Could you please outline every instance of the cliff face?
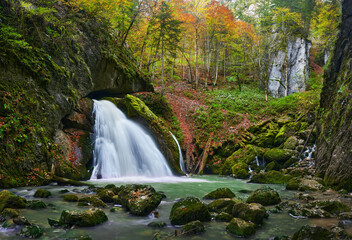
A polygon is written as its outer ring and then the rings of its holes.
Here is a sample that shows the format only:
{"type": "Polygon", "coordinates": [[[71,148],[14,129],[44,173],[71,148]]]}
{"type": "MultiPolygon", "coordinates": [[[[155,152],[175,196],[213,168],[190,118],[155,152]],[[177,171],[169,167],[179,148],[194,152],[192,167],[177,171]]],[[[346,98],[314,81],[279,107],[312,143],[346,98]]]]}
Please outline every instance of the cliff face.
{"type": "Polygon", "coordinates": [[[335,49],[332,56],[330,65],[325,73],[323,90],[321,94],[320,109],[318,116],[318,133],[316,159],[317,174],[323,178],[327,184],[352,190],[352,95],[352,2],[345,0],[342,4],[342,21],[335,49]]]}
{"type": "Polygon", "coordinates": [[[153,89],[149,82],[137,68],[127,49],[116,47],[108,31],[108,23],[71,6],[65,1],[36,1],[0,0],[0,96],[1,100],[0,109],[0,152],[1,156],[0,171],[0,188],[31,184],[41,184],[52,174],[79,179],[84,178],[87,172],[84,165],[89,161],[91,152],[89,138],[92,122],[91,115],[92,101],[83,97],[90,95],[112,95],[142,91],[152,91],[153,89]]]}
{"type": "Polygon", "coordinates": [[[279,51],[274,58],[271,65],[270,69],[268,87],[269,94],[274,97],[281,97],[292,94],[296,92],[300,92],[305,91],[306,87],[306,82],[309,75],[309,52],[312,45],[306,40],[298,37],[290,40],[285,51],[279,51]]]}

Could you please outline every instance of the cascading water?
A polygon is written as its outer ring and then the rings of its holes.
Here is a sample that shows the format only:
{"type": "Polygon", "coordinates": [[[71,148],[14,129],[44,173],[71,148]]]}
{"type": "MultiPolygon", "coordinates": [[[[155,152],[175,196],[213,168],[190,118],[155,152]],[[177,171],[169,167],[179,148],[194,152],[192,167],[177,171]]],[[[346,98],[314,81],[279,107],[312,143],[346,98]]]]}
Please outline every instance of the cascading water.
{"type": "Polygon", "coordinates": [[[94,100],[93,114],[95,115],[94,136],[94,152],[93,150],[94,167],[91,179],[104,179],[140,176],[149,177],[160,177],[173,176],[166,160],[151,137],[138,125],[130,120],[111,102],[104,100],[99,101],[94,100]]]}
{"type": "Polygon", "coordinates": [[[177,144],[179,152],[179,162],[180,168],[183,173],[187,174],[186,168],[185,166],[183,157],[181,148],[177,139],[174,135],[174,133],[173,135],[170,131],[170,133],[177,144]]]}

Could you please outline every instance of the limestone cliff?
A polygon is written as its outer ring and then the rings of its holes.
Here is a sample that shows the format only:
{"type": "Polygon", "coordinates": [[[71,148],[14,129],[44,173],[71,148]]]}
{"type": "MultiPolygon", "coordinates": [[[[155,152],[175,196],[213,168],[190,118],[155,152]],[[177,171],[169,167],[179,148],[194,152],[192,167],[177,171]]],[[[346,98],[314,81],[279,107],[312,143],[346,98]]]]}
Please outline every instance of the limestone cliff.
{"type": "Polygon", "coordinates": [[[345,0],[342,4],[342,21],[335,49],[332,56],[330,64],[325,73],[323,91],[322,89],[320,104],[320,110],[318,114],[318,133],[316,159],[317,174],[323,178],[327,184],[352,190],[352,95],[352,2],[345,0]]]}
{"type": "Polygon", "coordinates": [[[31,184],[42,184],[53,174],[79,179],[84,178],[86,174],[85,164],[89,159],[90,149],[82,149],[83,144],[89,148],[92,119],[90,115],[92,103],[89,99],[81,99],[88,95],[112,95],[142,91],[153,91],[152,86],[135,65],[133,58],[127,49],[116,46],[109,32],[109,27],[107,22],[73,7],[67,1],[38,1],[0,0],[0,153],[1,157],[0,168],[0,188],[31,184]]]}

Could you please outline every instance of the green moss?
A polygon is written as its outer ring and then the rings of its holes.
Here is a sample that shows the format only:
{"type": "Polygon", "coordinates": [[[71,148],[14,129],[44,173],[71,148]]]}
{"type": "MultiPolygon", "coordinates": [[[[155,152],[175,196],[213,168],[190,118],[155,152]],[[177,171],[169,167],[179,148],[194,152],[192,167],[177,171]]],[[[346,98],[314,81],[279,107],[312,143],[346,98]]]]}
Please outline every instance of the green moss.
{"type": "Polygon", "coordinates": [[[43,234],[43,229],[40,227],[36,225],[31,225],[33,226],[26,226],[21,229],[20,235],[24,237],[31,238],[38,238],[42,236],[43,234]]]}
{"type": "Polygon", "coordinates": [[[37,189],[34,195],[34,197],[39,198],[49,198],[47,197],[51,196],[51,192],[47,190],[43,189],[37,189]]]}
{"type": "Polygon", "coordinates": [[[230,223],[231,224],[227,225],[226,230],[233,234],[234,234],[237,236],[245,237],[246,238],[254,234],[255,232],[255,227],[253,223],[247,222],[239,218],[233,218],[230,223]]]}
{"type": "Polygon", "coordinates": [[[225,212],[223,212],[219,213],[219,214],[215,216],[215,220],[219,222],[230,222],[233,218],[234,217],[230,214],[225,212]]]}
{"type": "Polygon", "coordinates": [[[253,176],[250,182],[255,183],[277,184],[283,184],[288,183],[291,178],[292,180],[292,176],[290,175],[283,174],[282,172],[276,171],[268,171],[270,172],[260,173],[253,176]]]}
{"type": "Polygon", "coordinates": [[[261,188],[263,189],[258,189],[251,194],[246,201],[248,203],[259,203],[265,206],[277,204],[281,202],[281,199],[278,193],[279,192],[277,192],[270,188],[261,188]]]}
{"type": "Polygon", "coordinates": [[[264,155],[265,160],[268,162],[274,161],[279,163],[283,163],[287,161],[287,160],[291,158],[291,157],[294,153],[292,150],[275,148],[274,149],[270,149],[265,152],[264,155]]]}
{"type": "Polygon", "coordinates": [[[66,194],[68,195],[63,195],[63,199],[66,201],[71,202],[77,202],[79,198],[78,197],[77,195],[73,194],[66,194]]]}
{"type": "Polygon", "coordinates": [[[212,199],[227,198],[231,198],[235,197],[235,194],[228,188],[219,188],[207,194],[202,198],[205,199],[212,199]]]}
{"type": "Polygon", "coordinates": [[[219,213],[224,212],[230,214],[232,214],[232,209],[234,205],[235,204],[241,201],[237,200],[231,199],[217,199],[208,204],[207,207],[210,212],[214,212],[219,213]]]}
{"type": "Polygon", "coordinates": [[[250,221],[256,224],[262,224],[263,220],[268,217],[268,213],[267,215],[266,210],[261,204],[255,203],[249,203],[251,204],[245,203],[236,203],[233,207],[232,212],[232,216],[240,218],[246,220],[246,221],[250,221]]]}
{"type": "Polygon", "coordinates": [[[27,206],[27,208],[34,209],[40,209],[47,208],[47,206],[43,201],[33,200],[34,201],[30,201],[27,206]]]}
{"type": "Polygon", "coordinates": [[[205,228],[203,224],[198,219],[197,221],[193,221],[188,223],[182,227],[181,232],[182,235],[194,235],[199,234],[205,232],[205,228]]]}
{"type": "Polygon", "coordinates": [[[249,172],[249,168],[248,164],[240,162],[241,163],[237,163],[232,166],[232,172],[234,176],[235,177],[241,179],[248,179],[250,175],[249,172]]]}
{"type": "Polygon", "coordinates": [[[97,225],[106,222],[108,219],[104,212],[102,210],[98,209],[89,209],[89,210],[82,212],[70,211],[64,210],[61,214],[60,220],[59,221],[60,225],[76,226],[81,227],[89,227],[97,225]]]}
{"type": "Polygon", "coordinates": [[[21,208],[25,208],[26,206],[26,201],[25,199],[18,196],[7,190],[4,190],[0,192],[0,212],[1,212],[6,208],[14,208],[16,209],[21,208]]]}

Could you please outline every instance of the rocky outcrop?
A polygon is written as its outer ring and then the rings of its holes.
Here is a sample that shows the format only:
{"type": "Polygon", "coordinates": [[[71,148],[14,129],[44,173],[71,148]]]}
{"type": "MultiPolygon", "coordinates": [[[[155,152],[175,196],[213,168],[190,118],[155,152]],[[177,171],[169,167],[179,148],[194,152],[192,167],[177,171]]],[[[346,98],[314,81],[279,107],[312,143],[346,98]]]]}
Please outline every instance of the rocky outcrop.
{"type": "Polygon", "coordinates": [[[343,1],[342,6],[342,21],[335,49],[331,58],[330,64],[324,75],[324,86],[321,94],[320,107],[318,115],[318,133],[316,157],[316,172],[318,176],[323,178],[326,184],[352,190],[352,130],[351,126],[352,114],[352,57],[352,3],[349,1],[343,1]]]}
{"type": "Polygon", "coordinates": [[[290,40],[288,43],[285,51],[279,51],[276,55],[272,61],[269,71],[268,91],[271,96],[275,97],[279,97],[286,96],[292,94],[296,92],[300,92],[305,91],[306,87],[306,82],[309,76],[309,52],[311,47],[311,43],[304,39],[298,37],[290,40]]]}
{"type": "Polygon", "coordinates": [[[153,89],[146,77],[136,67],[133,58],[127,49],[115,46],[107,28],[108,23],[101,19],[95,19],[92,15],[69,6],[62,1],[26,1],[25,5],[18,0],[11,1],[5,0],[0,0],[0,35],[0,98],[2,103],[0,107],[0,154],[2,158],[2,164],[0,168],[0,188],[23,185],[44,184],[52,174],[77,179],[87,178],[87,171],[85,166],[91,156],[87,155],[87,149],[83,149],[89,139],[91,120],[85,110],[83,102],[89,107],[89,100],[80,101],[85,96],[103,96],[129,93],[137,91],[152,91],[153,89]]]}

